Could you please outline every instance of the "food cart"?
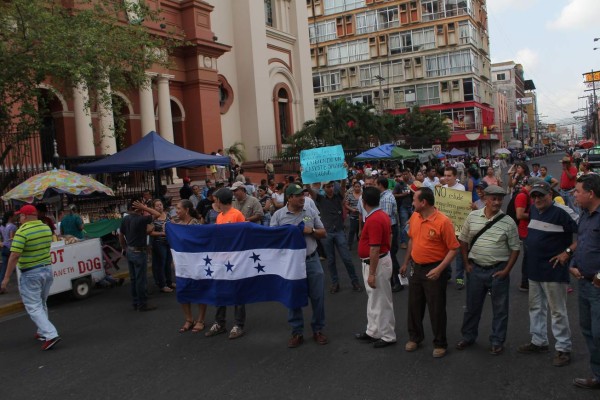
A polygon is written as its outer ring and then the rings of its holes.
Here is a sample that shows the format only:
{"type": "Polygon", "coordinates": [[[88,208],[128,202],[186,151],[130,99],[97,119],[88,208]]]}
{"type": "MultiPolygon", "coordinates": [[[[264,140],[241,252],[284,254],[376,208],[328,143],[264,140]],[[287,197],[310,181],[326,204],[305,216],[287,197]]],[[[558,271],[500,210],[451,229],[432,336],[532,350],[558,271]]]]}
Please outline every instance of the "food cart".
{"type": "MultiPolygon", "coordinates": [[[[51,258],[54,281],[50,289],[50,295],[71,290],[76,298],[84,298],[89,296],[94,284],[105,277],[101,240],[96,238],[73,242],[62,240],[53,242],[51,246],[51,258]]],[[[69,171],[55,169],[31,177],[1,197],[4,201],[15,200],[31,203],[36,200],[48,199],[49,197],[66,195],[79,196],[100,195],[115,196],[111,189],[89,177],[69,171]]]]}
{"type": "MultiPolygon", "coordinates": [[[[91,239],[80,241],[70,244],[66,244],[64,240],[53,242],[51,248],[51,255],[52,269],[54,281],[50,289],[50,295],[71,291],[76,299],[82,299],[89,296],[96,282],[104,279],[105,275],[100,239],[91,239]]],[[[18,276],[20,277],[20,271],[17,269],[18,276]]]]}

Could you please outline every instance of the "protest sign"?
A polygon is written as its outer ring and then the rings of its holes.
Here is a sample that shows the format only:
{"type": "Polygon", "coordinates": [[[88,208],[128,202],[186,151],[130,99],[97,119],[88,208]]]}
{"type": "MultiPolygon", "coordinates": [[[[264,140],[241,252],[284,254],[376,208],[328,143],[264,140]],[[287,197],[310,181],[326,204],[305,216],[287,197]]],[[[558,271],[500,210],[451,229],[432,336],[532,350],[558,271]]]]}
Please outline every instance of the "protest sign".
{"type": "Polygon", "coordinates": [[[300,151],[300,161],[302,170],[301,175],[303,185],[318,182],[323,182],[335,180],[347,179],[347,171],[344,166],[344,153],[341,145],[331,146],[300,151]]]}
{"type": "Polygon", "coordinates": [[[464,222],[471,211],[472,196],[472,192],[457,190],[439,186],[435,188],[434,192],[436,208],[450,218],[452,220],[457,236],[460,232],[464,222]]]}

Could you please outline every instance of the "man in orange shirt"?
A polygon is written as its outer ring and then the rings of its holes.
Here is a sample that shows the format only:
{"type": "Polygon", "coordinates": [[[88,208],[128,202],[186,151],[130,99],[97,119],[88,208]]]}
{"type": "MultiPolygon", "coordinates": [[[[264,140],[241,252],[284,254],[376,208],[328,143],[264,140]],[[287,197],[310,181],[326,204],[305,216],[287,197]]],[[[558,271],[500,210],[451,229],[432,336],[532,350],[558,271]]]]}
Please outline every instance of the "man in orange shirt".
{"type": "MultiPolygon", "coordinates": [[[[216,224],[222,224],[242,222],[246,222],[245,218],[241,212],[232,206],[233,194],[229,188],[222,188],[213,194],[217,208],[221,211],[218,215],[216,220],[216,224]]],[[[215,321],[208,332],[204,333],[206,337],[212,337],[226,332],[226,306],[217,306],[215,321]]],[[[235,339],[241,337],[244,333],[243,328],[245,323],[246,315],[245,305],[235,305],[234,310],[235,320],[235,324],[229,335],[229,339],[235,339]]]]}
{"type": "Polygon", "coordinates": [[[216,224],[224,224],[231,223],[246,222],[246,219],[242,213],[242,212],[234,208],[232,204],[233,192],[228,188],[221,188],[215,193],[213,195],[217,209],[220,210],[216,220],[216,224]]]}
{"type": "Polygon", "coordinates": [[[413,197],[413,204],[415,211],[409,221],[409,241],[405,259],[400,271],[401,275],[405,276],[409,262],[413,261],[409,279],[408,324],[409,339],[404,350],[411,352],[416,350],[424,339],[423,319],[426,305],[429,312],[434,338],[433,342],[434,346],[433,357],[438,358],[443,357],[446,353],[447,344],[446,329],[447,322],[446,309],[446,291],[447,283],[451,273],[450,264],[457,254],[460,245],[455,235],[454,227],[450,219],[436,209],[433,191],[425,186],[416,191],[413,197]]]}

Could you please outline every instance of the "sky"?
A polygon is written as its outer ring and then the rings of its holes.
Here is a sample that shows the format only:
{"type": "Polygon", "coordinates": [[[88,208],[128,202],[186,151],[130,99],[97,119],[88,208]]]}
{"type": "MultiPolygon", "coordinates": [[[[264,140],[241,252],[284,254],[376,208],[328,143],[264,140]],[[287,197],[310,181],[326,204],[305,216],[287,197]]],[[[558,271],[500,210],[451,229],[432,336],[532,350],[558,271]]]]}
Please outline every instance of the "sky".
{"type": "MultiPolygon", "coordinates": [[[[570,126],[577,123],[572,117],[571,111],[586,107],[586,99],[577,99],[592,94],[583,83],[583,73],[600,69],[600,40],[594,43],[594,38],[600,38],[600,0],[487,0],[488,24],[490,39],[490,53],[492,63],[507,61],[513,61],[523,65],[525,79],[532,79],[537,89],[538,108],[542,123],[556,123],[560,126],[570,126]]],[[[580,112],[574,115],[584,116],[586,112],[580,112]]],[[[600,81],[597,94],[600,99],[600,81]]]]}

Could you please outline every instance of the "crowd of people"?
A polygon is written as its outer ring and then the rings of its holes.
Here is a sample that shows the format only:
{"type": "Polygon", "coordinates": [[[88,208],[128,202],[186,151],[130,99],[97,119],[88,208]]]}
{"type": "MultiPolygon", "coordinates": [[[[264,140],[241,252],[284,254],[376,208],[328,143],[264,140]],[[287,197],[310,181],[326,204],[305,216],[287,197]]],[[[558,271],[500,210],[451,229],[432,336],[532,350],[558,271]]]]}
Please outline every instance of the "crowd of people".
{"type": "MultiPolygon", "coordinates": [[[[528,292],[531,341],[517,348],[520,353],[535,354],[549,351],[547,318],[550,313],[550,329],[556,341],[552,365],[559,367],[571,362],[571,332],[566,304],[570,281],[577,281],[581,330],[588,346],[593,377],[574,379],[574,385],[587,388],[600,389],[600,269],[595,262],[600,252],[600,213],[600,177],[588,170],[579,174],[567,155],[561,161],[563,168],[560,178],[549,176],[547,166],[516,161],[507,171],[502,159],[453,160],[415,170],[393,166],[365,164],[349,168],[348,180],[304,184],[291,175],[283,182],[275,182],[272,168],[266,168],[267,178],[255,187],[241,168],[233,181],[208,179],[201,185],[194,185],[186,178],[180,192],[181,200],[170,208],[167,199],[152,199],[148,192],[143,199],[132,201],[120,228],[120,242],[128,260],[133,309],[142,312],[157,309],[147,301],[147,245],[149,236],[154,283],[161,292],[170,293],[177,289],[172,270],[172,259],[165,231],[166,224],[200,224],[251,223],[273,226],[304,224],[308,294],[312,310],[311,328],[313,340],[322,346],[330,342],[325,333],[325,266],[330,279],[329,293],[335,295],[345,286],[338,273],[336,257],[340,256],[352,292],[367,294],[367,328],[355,335],[358,341],[382,348],[396,344],[396,329],[393,293],[408,288],[407,352],[418,351],[425,339],[423,320],[427,308],[433,333],[433,358],[445,357],[449,345],[446,333],[446,292],[453,273],[456,290],[466,289],[466,302],[460,340],[454,345],[457,350],[465,350],[477,340],[484,302],[490,297],[493,317],[489,351],[492,355],[503,354],[509,311],[510,272],[523,252],[519,289],[528,292]],[[436,208],[434,191],[437,186],[469,192],[472,211],[457,233],[450,218],[436,208]],[[357,252],[360,264],[361,281],[352,255],[357,252]],[[510,197],[506,213],[501,210],[505,197],[510,197]],[[406,249],[403,259],[399,259],[399,249],[406,249]]],[[[0,289],[4,290],[14,268],[19,267],[25,278],[45,279],[42,275],[49,263],[45,258],[32,263],[19,257],[31,250],[27,232],[40,224],[24,206],[19,213],[25,221],[18,230],[10,213],[3,220],[3,252],[7,257],[7,270],[0,289]],[[35,274],[28,272],[30,268],[41,271],[35,274]]],[[[216,307],[214,322],[205,325],[207,306],[198,303],[196,315],[192,304],[181,304],[184,322],[178,332],[203,332],[207,338],[227,333],[230,340],[245,335],[246,306],[240,303],[234,307],[234,324],[227,330],[226,306],[216,307]]],[[[43,288],[33,306],[26,308],[38,326],[38,335],[50,349],[60,338],[48,319],[43,288]]],[[[290,309],[288,316],[291,332],[287,347],[298,347],[304,343],[304,320],[302,309],[290,309]]],[[[65,225],[78,230],[78,221],[65,225]]]]}

